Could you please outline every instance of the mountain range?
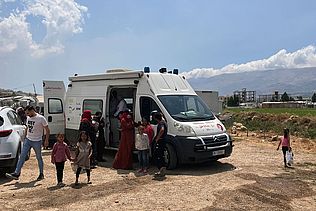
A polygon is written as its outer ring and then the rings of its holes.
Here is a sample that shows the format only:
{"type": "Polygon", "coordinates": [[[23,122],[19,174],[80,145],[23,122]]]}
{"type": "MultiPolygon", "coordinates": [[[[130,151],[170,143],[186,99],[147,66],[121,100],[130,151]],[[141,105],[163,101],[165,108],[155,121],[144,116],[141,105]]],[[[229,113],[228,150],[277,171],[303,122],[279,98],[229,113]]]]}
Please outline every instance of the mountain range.
{"type": "Polygon", "coordinates": [[[233,92],[238,90],[239,91],[244,88],[248,91],[256,91],[256,95],[269,94],[273,94],[276,90],[281,94],[285,92],[289,94],[295,95],[310,96],[316,91],[316,67],[311,67],[307,68],[285,69],[266,70],[258,71],[223,74],[215,76],[208,78],[192,78],[188,80],[192,87],[196,90],[205,90],[218,91],[220,95],[225,96],[229,95],[233,95],[233,92]]]}

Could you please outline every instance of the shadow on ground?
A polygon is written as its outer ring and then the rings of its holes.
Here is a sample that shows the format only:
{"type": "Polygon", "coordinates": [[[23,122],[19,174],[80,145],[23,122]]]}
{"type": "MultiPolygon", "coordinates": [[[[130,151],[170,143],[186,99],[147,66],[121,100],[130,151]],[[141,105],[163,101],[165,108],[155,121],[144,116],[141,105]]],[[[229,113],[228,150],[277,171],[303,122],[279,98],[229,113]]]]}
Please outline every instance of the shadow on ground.
{"type": "Polygon", "coordinates": [[[10,186],[8,187],[12,186],[11,190],[16,190],[29,188],[33,188],[39,186],[41,186],[41,184],[39,184],[37,180],[33,180],[33,181],[21,183],[22,182],[16,182],[12,184],[6,184],[3,186],[10,186]]]}
{"type": "MultiPolygon", "coordinates": [[[[272,177],[262,177],[255,174],[247,173],[239,173],[235,175],[245,180],[254,181],[250,184],[243,185],[234,190],[222,190],[215,194],[216,199],[213,205],[202,210],[292,210],[291,203],[290,205],[291,200],[314,196],[316,193],[310,186],[311,180],[315,179],[316,171],[295,170],[291,171],[288,171],[272,177]]],[[[310,210],[310,208],[306,208],[306,210],[310,210]]]]}

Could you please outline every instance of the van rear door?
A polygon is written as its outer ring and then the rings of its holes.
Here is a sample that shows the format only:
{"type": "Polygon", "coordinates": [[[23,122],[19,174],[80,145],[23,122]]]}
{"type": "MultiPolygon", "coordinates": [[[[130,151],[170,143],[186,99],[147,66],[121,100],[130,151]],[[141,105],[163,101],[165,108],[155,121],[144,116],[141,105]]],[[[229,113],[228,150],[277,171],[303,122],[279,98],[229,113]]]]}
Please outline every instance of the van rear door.
{"type": "Polygon", "coordinates": [[[44,115],[48,122],[49,127],[50,131],[52,137],[49,138],[55,139],[55,135],[59,133],[65,133],[65,116],[64,112],[65,108],[64,109],[65,103],[64,105],[66,91],[65,89],[64,82],[62,81],[43,81],[43,85],[44,105],[44,115]]]}

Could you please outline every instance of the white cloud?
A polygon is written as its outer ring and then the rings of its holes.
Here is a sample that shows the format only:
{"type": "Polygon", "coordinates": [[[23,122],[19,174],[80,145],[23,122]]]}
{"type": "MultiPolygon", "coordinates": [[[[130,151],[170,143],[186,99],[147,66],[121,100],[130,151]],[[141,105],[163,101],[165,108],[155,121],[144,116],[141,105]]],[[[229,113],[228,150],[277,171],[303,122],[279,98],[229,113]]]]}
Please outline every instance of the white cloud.
{"type": "Polygon", "coordinates": [[[312,67],[316,67],[316,46],[310,45],[306,47],[296,51],[292,53],[287,53],[287,51],[283,49],[274,55],[266,59],[259,60],[253,61],[243,64],[230,64],[220,69],[208,68],[198,68],[188,72],[181,73],[188,78],[207,78],[212,77],[218,75],[229,73],[247,72],[256,71],[260,71],[276,69],[286,69],[295,68],[312,67]]]}
{"type": "Polygon", "coordinates": [[[18,47],[23,48],[33,48],[34,46],[32,39],[32,36],[28,30],[28,25],[26,21],[25,20],[25,16],[24,16],[20,14],[13,14],[11,13],[9,17],[6,18],[0,22],[0,54],[3,54],[11,52],[17,49],[18,47]]]}
{"type": "MultiPolygon", "coordinates": [[[[63,44],[64,40],[75,34],[82,32],[82,26],[84,23],[84,14],[88,11],[87,7],[80,5],[73,0],[24,0],[23,2],[25,10],[20,11],[17,9],[8,16],[9,17],[0,18],[0,54],[7,54],[23,49],[26,53],[30,53],[34,57],[41,57],[53,53],[59,53],[63,52],[64,48],[63,44]],[[30,16],[40,18],[42,23],[46,30],[46,33],[42,41],[35,42],[30,31],[30,25],[31,23],[27,22],[27,17],[32,17],[30,16]]],[[[6,2],[3,0],[2,4],[6,2]]]]}

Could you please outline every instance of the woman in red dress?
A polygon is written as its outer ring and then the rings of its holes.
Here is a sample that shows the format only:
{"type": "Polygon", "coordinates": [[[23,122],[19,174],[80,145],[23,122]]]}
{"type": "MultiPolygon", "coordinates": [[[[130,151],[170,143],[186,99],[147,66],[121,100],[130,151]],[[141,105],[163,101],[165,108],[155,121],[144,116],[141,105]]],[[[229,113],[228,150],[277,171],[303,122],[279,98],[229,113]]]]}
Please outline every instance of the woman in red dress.
{"type": "Polygon", "coordinates": [[[134,122],[129,112],[130,111],[125,111],[120,115],[121,133],[121,138],[118,152],[116,154],[113,164],[113,168],[118,169],[133,169],[132,151],[134,147],[134,135],[135,137],[134,130],[134,122]]]}

